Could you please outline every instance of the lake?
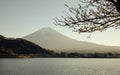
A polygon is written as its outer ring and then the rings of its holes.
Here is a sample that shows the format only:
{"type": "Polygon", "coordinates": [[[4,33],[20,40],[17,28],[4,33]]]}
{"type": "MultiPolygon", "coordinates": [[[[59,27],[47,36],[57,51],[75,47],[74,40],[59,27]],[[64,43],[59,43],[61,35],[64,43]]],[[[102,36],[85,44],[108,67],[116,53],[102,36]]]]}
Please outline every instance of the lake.
{"type": "Polygon", "coordinates": [[[89,58],[91,59],[85,58],[36,58],[20,59],[14,59],[8,58],[10,59],[0,59],[0,75],[120,75],[120,59],[99,59],[89,58]]]}

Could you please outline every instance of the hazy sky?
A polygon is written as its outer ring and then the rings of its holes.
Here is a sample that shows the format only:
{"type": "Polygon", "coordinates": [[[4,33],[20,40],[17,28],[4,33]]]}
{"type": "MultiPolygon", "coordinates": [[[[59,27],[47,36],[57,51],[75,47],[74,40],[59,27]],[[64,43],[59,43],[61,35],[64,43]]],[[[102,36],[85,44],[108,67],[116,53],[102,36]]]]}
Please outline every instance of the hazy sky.
{"type": "Polygon", "coordinates": [[[111,45],[116,46],[120,46],[120,29],[114,30],[116,29],[108,29],[107,31],[101,32],[97,32],[93,33],[90,39],[89,39],[86,37],[90,35],[88,34],[80,34],[72,32],[68,27],[63,28],[65,27],[56,26],[53,24],[54,20],[52,20],[56,17],[59,17],[63,15],[64,15],[65,11],[67,11],[67,9],[64,5],[65,3],[71,6],[75,6],[77,4],[78,0],[0,0],[0,34],[1,34],[8,37],[22,37],[29,34],[34,32],[44,27],[51,27],[63,34],[72,38],[79,40],[92,42],[100,44],[111,45]]]}

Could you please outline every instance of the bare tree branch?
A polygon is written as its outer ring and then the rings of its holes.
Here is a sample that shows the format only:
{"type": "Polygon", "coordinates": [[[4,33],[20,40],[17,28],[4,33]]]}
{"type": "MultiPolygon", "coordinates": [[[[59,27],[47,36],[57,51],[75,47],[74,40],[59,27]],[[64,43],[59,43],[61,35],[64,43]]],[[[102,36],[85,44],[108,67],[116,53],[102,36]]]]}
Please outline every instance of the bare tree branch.
{"type": "Polygon", "coordinates": [[[71,15],[63,17],[63,15],[61,19],[57,18],[53,19],[55,20],[55,24],[54,22],[55,25],[63,26],[67,26],[73,29],[73,31],[81,33],[82,32],[88,32],[92,33],[91,32],[99,31],[103,32],[102,31],[107,29],[111,27],[117,28],[120,27],[120,0],[115,0],[117,1],[111,0],[89,0],[83,1],[85,0],[80,0],[80,1],[77,7],[76,8],[72,7],[71,7],[66,4],[64,5],[70,10],[68,11],[72,14],[71,15]],[[82,6],[81,4],[85,4],[87,6],[82,6]]]}

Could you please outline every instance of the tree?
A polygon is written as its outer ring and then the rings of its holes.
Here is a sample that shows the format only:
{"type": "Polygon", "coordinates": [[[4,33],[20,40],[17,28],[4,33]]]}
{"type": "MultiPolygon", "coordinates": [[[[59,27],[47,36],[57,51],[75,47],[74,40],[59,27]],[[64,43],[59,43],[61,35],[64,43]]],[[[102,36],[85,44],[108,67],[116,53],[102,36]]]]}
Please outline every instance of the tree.
{"type": "Polygon", "coordinates": [[[0,36],[0,40],[6,39],[5,38],[5,37],[1,35],[0,36]]]}
{"type": "Polygon", "coordinates": [[[71,7],[66,4],[65,5],[67,8],[68,6],[69,12],[71,14],[68,14],[64,17],[63,15],[60,20],[60,18],[56,18],[53,20],[55,20],[54,24],[56,25],[63,26],[67,26],[73,29],[73,31],[80,33],[86,32],[89,33],[97,31],[101,31],[101,32],[111,27],[118,28],[120,27],[120,0],[80,0],[76,8],[75,7],[71,7]]]}

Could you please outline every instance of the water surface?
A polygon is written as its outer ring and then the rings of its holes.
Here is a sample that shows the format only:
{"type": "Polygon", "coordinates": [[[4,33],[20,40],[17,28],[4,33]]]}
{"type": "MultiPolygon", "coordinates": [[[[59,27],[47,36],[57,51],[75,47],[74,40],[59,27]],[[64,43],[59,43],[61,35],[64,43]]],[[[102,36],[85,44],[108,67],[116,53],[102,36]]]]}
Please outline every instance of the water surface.
{"type": "Polygon", "coordinates": [[[120,59],[89,59],[85,58],[87,59],[77,58],[32,58],[30,59],[0,59],[0,75],[120,75],[120,59]]]}

